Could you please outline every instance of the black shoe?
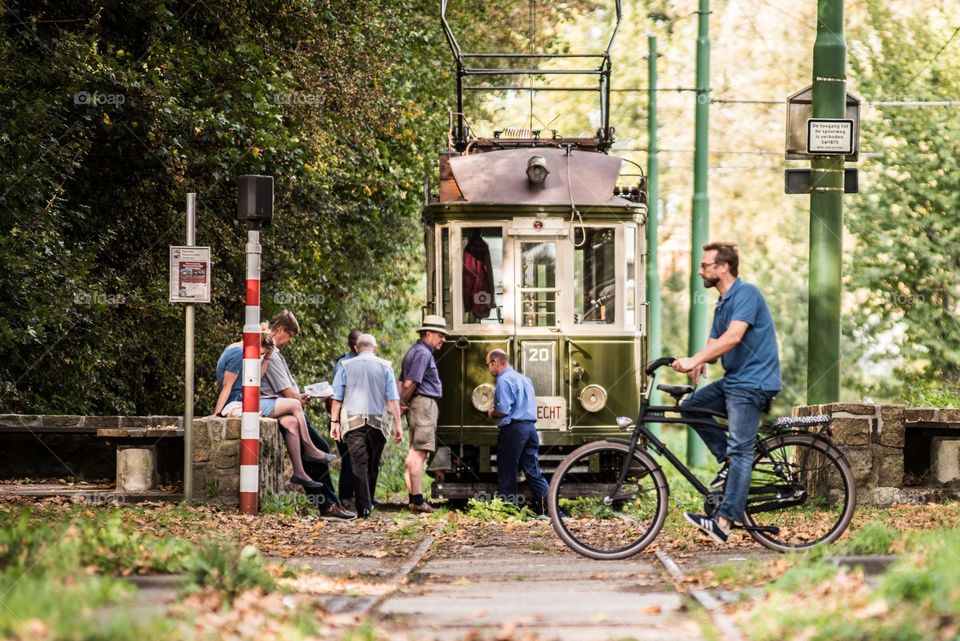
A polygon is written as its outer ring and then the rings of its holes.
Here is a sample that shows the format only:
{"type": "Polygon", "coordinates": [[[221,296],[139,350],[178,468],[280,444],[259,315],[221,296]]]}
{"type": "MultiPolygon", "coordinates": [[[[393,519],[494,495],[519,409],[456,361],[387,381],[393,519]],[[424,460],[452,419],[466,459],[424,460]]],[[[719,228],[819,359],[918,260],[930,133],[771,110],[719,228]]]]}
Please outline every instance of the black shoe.
{"type": "Polygon", "coordinates": [[[709,485],[710,488],[715,489],[719,489],[723,488],[729,473],[729,461],[725,460],[721,468],[714,479],[709,485]]]}
{"type": "Polygon", "coordinates": [[[686,520],[712,539],[716,542],[722,544],[726,544],[728,539],[729,533],[724,531],[716,520],[712,518],[687,512],[684,516],[686,520]]]}
{"type": "Polygon", "coordinates": [[[290,483],[298,484],[306,488],[313,489],[317,489],[322,487],[322,483],[308,479],[304,479],[295,475],[290,478],[290,483]]]}
{"type": "Polygon", "coordinates": [[[364,509],[360,509],[357,514],[360,519],[366,519],[370,518],[375,508],[373,507],[364,509]]]}

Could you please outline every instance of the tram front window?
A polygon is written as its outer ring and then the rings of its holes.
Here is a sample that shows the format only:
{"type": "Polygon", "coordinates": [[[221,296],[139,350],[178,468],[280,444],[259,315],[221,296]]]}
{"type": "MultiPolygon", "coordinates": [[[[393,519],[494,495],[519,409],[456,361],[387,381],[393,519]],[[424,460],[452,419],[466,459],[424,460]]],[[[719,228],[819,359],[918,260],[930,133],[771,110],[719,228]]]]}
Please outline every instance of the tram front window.
{"type": "Polygon", "coordinates": [[[521,242],[521,284],[520,282],[523,327],[550,327],[557,325],[556,306],[556,273],[557,251],[556,242],[521,242]]]}
{"type": "Polygon", "coordinates": [[[575,290],[574,294],[575,300],[574,319],[577,324],[611,324],[615,323],[616,295],[615,232],[614,228],[585,228],[582,233],[583,243],[575,248],[574,261],[575,290]]]}
{"type": "Polygon", "coordinates": [[[500,322],[501,315],[500,302],[503,290],[503,240],[501,227],[462,228],[461,247],[463,260],[462,265],[462,293],[463,313],[462,322],[466,324],[474,324],[486,321],[500,322]]]}

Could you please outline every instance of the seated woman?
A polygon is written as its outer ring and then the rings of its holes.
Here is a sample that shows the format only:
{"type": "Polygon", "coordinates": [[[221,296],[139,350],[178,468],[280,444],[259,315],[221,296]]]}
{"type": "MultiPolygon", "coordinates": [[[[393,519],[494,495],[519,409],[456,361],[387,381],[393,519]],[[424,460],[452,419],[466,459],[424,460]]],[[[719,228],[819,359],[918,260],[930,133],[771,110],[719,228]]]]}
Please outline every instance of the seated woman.
{"type": "MultiPolygon", "coordinates": [[[[329,463],[338,457],[324,452],[315,446],[310,438],[301,404],[298,400],[290,398],[259,398],[259,413],[265,417],[277,418],[281,428],[300,437],[285,440],[294,471],[291,482],[311,488],[320,487],[320,483],[313,481],[305,471],[302,464],[304,460],[312,462],[329,463]]],[[[215,415],[230,416],[239,416],[241,410],[242,388],[240,376],[243,360],[243,346],[241,341],[226,346],[217,363],[217,379],[220,390],[215,410],[215,415]]],[[[269,331],[263,330],[261,334],[260,350],[261,364],[261,378],[269,363],[270,357],[274,348],[274,340],[269,331]]]]}

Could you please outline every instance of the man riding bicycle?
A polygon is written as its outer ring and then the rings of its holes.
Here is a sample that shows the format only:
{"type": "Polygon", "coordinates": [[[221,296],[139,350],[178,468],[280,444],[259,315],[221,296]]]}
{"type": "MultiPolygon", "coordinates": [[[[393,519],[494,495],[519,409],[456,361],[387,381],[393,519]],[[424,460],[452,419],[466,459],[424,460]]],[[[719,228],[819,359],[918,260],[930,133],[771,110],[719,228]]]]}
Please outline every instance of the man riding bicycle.
{"type": "Polygon", "coordinates": [[[681,407],[700,407],[726,412],[729,426],[692,425],[722,467],[711,487],[724,487],[724,498],[713,517],[690,513],[685,514],[685,519],[719,543],[725,543],[734,522],[742,521],[750,483],[755,444],[761,416],[781,387],[779,355],[773,319],[759,289],[754,285],[745,283],[738,278],[739,251],[733,243],[715,242],[703,246],[703,254],[698,273],[706,288],[715,287],[720,292],[707,345],[694,355],[673,361],[672,368],[687,375],[695,387],[704,374],[706,364],[720,358],[725,374],[723,378],[697,390],[683,403],[681,407]]]}

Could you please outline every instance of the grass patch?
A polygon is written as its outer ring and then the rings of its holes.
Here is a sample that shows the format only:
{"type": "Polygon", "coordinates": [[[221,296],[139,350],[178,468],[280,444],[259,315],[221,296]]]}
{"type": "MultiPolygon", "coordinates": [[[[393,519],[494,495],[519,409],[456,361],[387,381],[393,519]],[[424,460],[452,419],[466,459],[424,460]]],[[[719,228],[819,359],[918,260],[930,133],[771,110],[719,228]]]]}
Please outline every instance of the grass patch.
{"type": "MultiPolygon", "coordinates": [[[[913,641],[957,638],[956,620],[960,620],[960,593],[956,578],[960,573],[960,528],[950,530],[912,534],[905,539],[908,552],[885,573],[877,577],[875,589],[858,571],[839,570],[820,559],[792,568],[772,585],[766,598],[755,604],[745,616],[745,626],[754,631],[756,640],[857,641],[865,639],[888,641],[913,641]]],[[[857,538],[851,539],[851,548],[878,550],[889,540],[888,533],[877,525],[868,524],[857,538]]]]}
{"type": "Polygon", "coordinates": [[[243,591],[259,588],[264,593],[273,592],[277,587],[277,583],[267,568],[257,548],[248,545],[240,549],[233,542],[213,541],[205,544],[186,562],[190,585],[193,590],[212,589],[222,591],[226,602],[231,603],[243,591]]]}
{"type": "Polygon", "coordinates": [[[270,514],[290,517],[307,516],[312,510],[313,506],[308,496],[301,492],[286,492],[288,493],[275,494],[271,493],[262,499],[260,506],[260,512],[263,514],[270,514]]]}

